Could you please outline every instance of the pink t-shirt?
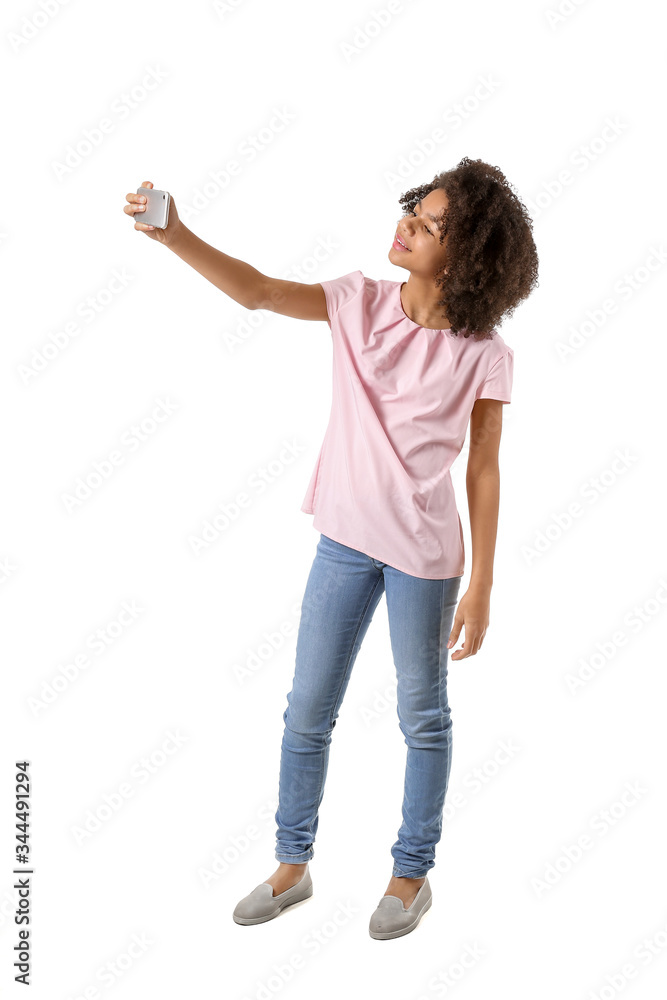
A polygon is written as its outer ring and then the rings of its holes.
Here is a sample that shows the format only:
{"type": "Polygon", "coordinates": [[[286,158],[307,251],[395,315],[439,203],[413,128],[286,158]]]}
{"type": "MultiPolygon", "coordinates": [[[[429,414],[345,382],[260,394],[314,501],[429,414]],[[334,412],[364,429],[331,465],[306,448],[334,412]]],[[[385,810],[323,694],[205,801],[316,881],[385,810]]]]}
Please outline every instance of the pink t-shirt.
{"type": "Polygon", "coordinates": [[[451,332],[420,327],[406,316],[399,296],[403,282],[371,279],[358,270],[331,281],[322,281],[333,342],[333,389],[330,419],[301,510],[314,515],[313,528],[331,538],[409,574],[427,579],[443,579],[464,574],[464,541],[449,468],[463,446],[473,404],[480,397],[510,402],[513,371],[513,351],[496,331],[492,339],[478,341],[451,332]]]}

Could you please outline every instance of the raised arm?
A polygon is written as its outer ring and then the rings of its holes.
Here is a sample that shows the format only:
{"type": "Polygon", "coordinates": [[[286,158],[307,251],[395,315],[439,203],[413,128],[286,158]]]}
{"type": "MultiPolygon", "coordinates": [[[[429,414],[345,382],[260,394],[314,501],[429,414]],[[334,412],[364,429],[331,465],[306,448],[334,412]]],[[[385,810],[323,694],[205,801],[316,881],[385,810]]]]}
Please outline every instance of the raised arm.
{"type": "Polygon", "coordinates": [[[269,277],[247,263],[214,248],[183,226],[168,245],[171,250],[226,294],[248,309],[266,309],[301,320],[324,320],[328,318],[323,288],[320,283],[308,284],[269,277]]]}
{"type": "MultiPolygon", "coordinates": [[[[125,213],[131,215],[135,222],[135,229],[142,231],[148,236],[166,246],[224,293],[248,309],[264,309],[302,320],[328,320],[326,301],[321,283],[310,284],[269,277],[247,263],[217,250],[190,231],[180,220],[173,197],[170,204],[168,225],[163,231],[141,224],[141,213],[144,209],[141,195],[131,191],[126,196],[125,213]]],[[[143,182],[142,187],[152,188],[152,182],[143,182]]]]}

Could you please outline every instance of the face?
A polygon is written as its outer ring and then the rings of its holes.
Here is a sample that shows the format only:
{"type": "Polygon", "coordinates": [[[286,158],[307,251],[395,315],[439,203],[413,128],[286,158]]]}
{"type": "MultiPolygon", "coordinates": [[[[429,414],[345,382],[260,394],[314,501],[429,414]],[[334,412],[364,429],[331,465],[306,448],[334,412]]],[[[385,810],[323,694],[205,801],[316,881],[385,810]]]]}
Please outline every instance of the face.
{"type": "Polygon", "coordinates": [[[418,276],[432,279],[434,273],[447,263],[447,238],[440,244],[441,225],[438,220],[442,211],[447,209],[449,203],[445,190],[435,189],[414,206],[412,212],[402,217],[397,224],[396,235],[405,246],[395,238],[388,255],[391,262],[403,267],[418,276]]]}

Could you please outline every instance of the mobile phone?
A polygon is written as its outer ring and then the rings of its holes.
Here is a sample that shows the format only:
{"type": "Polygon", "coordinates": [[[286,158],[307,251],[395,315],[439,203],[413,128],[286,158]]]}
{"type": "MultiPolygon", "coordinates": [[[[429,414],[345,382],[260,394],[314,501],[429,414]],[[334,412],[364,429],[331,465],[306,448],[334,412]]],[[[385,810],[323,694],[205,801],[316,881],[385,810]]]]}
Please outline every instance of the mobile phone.
{"type": "Polygon", "coordinates": [[[136,193],[146,196],[145,210],[139,213],[135,213],[135,221],[161,229],[166,229],[168,222],[170,199],[169,192],[145,187],[138,187],[136,193]]]}

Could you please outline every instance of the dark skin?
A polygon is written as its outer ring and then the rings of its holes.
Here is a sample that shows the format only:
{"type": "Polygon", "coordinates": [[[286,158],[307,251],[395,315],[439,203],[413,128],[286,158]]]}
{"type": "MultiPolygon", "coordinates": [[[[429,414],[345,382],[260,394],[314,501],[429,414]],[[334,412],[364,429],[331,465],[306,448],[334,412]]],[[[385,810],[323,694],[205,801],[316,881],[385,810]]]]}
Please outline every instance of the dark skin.
{"type": "Polygon", "coordinates": [[[409,250],[400,250],[390,247],[388,255],[390,262],[409,271],[408,279],[401,288],[401,301],[406,315],[417,325],[432,329],[449,329],[449,320],[441,313],[438,301],[442,294],[435,284],[433,276],[447,261],[447,241],[440,243],[441,225],[440,218],[448,207],[448,198],[443,189],[435,189],[415,206],[413,213],[403,217],[397,222],[396,232],[409,250]]]}
{"type": "MultiPolygon", "coordinates": [[[[502,422],[502,401],[480,398],[473,406],[470,423],[470,443],[466,479],[473,552],[470,584],[458,604],[448,644],[449,649],[457,642],[462,628],[466,631],[462,647],[451,654],[452,661],[475,655],[480,650],[488,625],[499,499],[498,455],[502,422]]],[[[417,325],[433,329],[450,329],[449,321],[437,303],[443,294],[432,276],[448,262],[447,239],[440,240],[442,217],[449,205],[445,190],[435,189],[415,205],[413,212],[397,221],[397,234],[409,250],[389,249],[390,262],[409,270],[409,277],[401,290],[401,301],[405,314],[417,325]]],[[[407,910],[426,879],[392,876],[385,894],[399,897],[407,910]]]]}
{"type": "MultiPolygon", "coordinates": [[[[461,648],[450,655],[454,661],[476,654],[481,647],[488,625],[499,502],[499,480],[498,457],[502,424],[502,401],[480,398],[473,406],[470,422],[470,445],[466,476],[473,553],[470,585],[458,605],[448,644],[450,648],[458,641],[461,629],[465,628],[465,639],[461,648]]],[[[440,241],[442,218],[448,207],[448,198],[443,189],[435,189],[419,202],[411,214],[398,220],[396,231],[409,250],[389,249],[389,261],[409,271],[409,277],[401,290],[401,302],[407,317],[420,326],[433,329],[449,329],[449,321],[441,312],[438,303],[443,294],[435,283],[433,275],[448,262],[447,239],[440,241]]]]}
{"type": "MultiPolygon", "coordinates": [[[[502,401],[480,398],[473,406],[470,422],[470,441],[466,479],[473,552],[470,584],[458,604],[448,645],[453,646],[458,640],[462,627],[466,633],[462,647],[451,654],[453,661],[476,655],[481,648],[488,626],[499,499],[498,455],[502,423],[502,401]]],[[[401,303],[406,314],[417,325],[433,329],[449,329],[449,323],[437,304],[442,294],[432,277],[447,261],[447,240],[440,244],[438,223],[429,216],[436,217],[447,208],[448,200],[444,190],[438,189],[431,192],[416,206],[413,214],[401,218],[397,225],[397,233],[409,249],[403,252],[390,247],[389,260],[409,270],[409,277],[401,290],[401,303]]],[[[398,897],[408,909],[426,879],[392,876],[384,894],[398,897]]],[[[297,883],[303,876],[306,866],[281,863],[267,882],[273,886],[275,896],[297,883]]]]}
{"type": "MultiPolygon", "coordinates": [[[[448,646],[454,646],[463,627],[466,635],[462,647],[450,654],[453,661],[477,654],[481,647],[489,622],[489,608],[498,513],[499,491],[498,456],[502,419],[502,402],[481,398],[475,402],[470,419],[470,443],[466,480],[472,539],[472,566],[470,584],[458,604],[448,646]]],[[[248,308],[265,308],[301,319],[322,320],[328,318],[322,286],[318,282],[311,285],[269,278],[247,264],[217,250],[198,238],[181,223],[172,197],[168,225],[163,231],[139,222],[145,207],[143,196],[128,192],[124,212],[134,218],[134,227],[153,240],[167,246],[227,294],[248,308]]],[[[448,208],[448,199],[444,190],[437,188],[416,205],[414,211],[398,220],[396,231],[409,250],[389,249],[389,261],[409,271],[409,278],[402,286],[400,296],[404,312],[417,325],[431,329],[450,329],[449,320],[441,312],[438,302],[442,295],[432,276],[447,263],[447,239],[440,243],[441,216],[448,208]]],[[[277,896],[303,878],[306,865],[281,863],[268,880],[277,896]]],[[[385,894],[397,896],[406,908],[410,906],[425,879],[392,876],[385,894]]],[[[142,187],[153,188],[152,182],[144,181],[142,187]]]]}

